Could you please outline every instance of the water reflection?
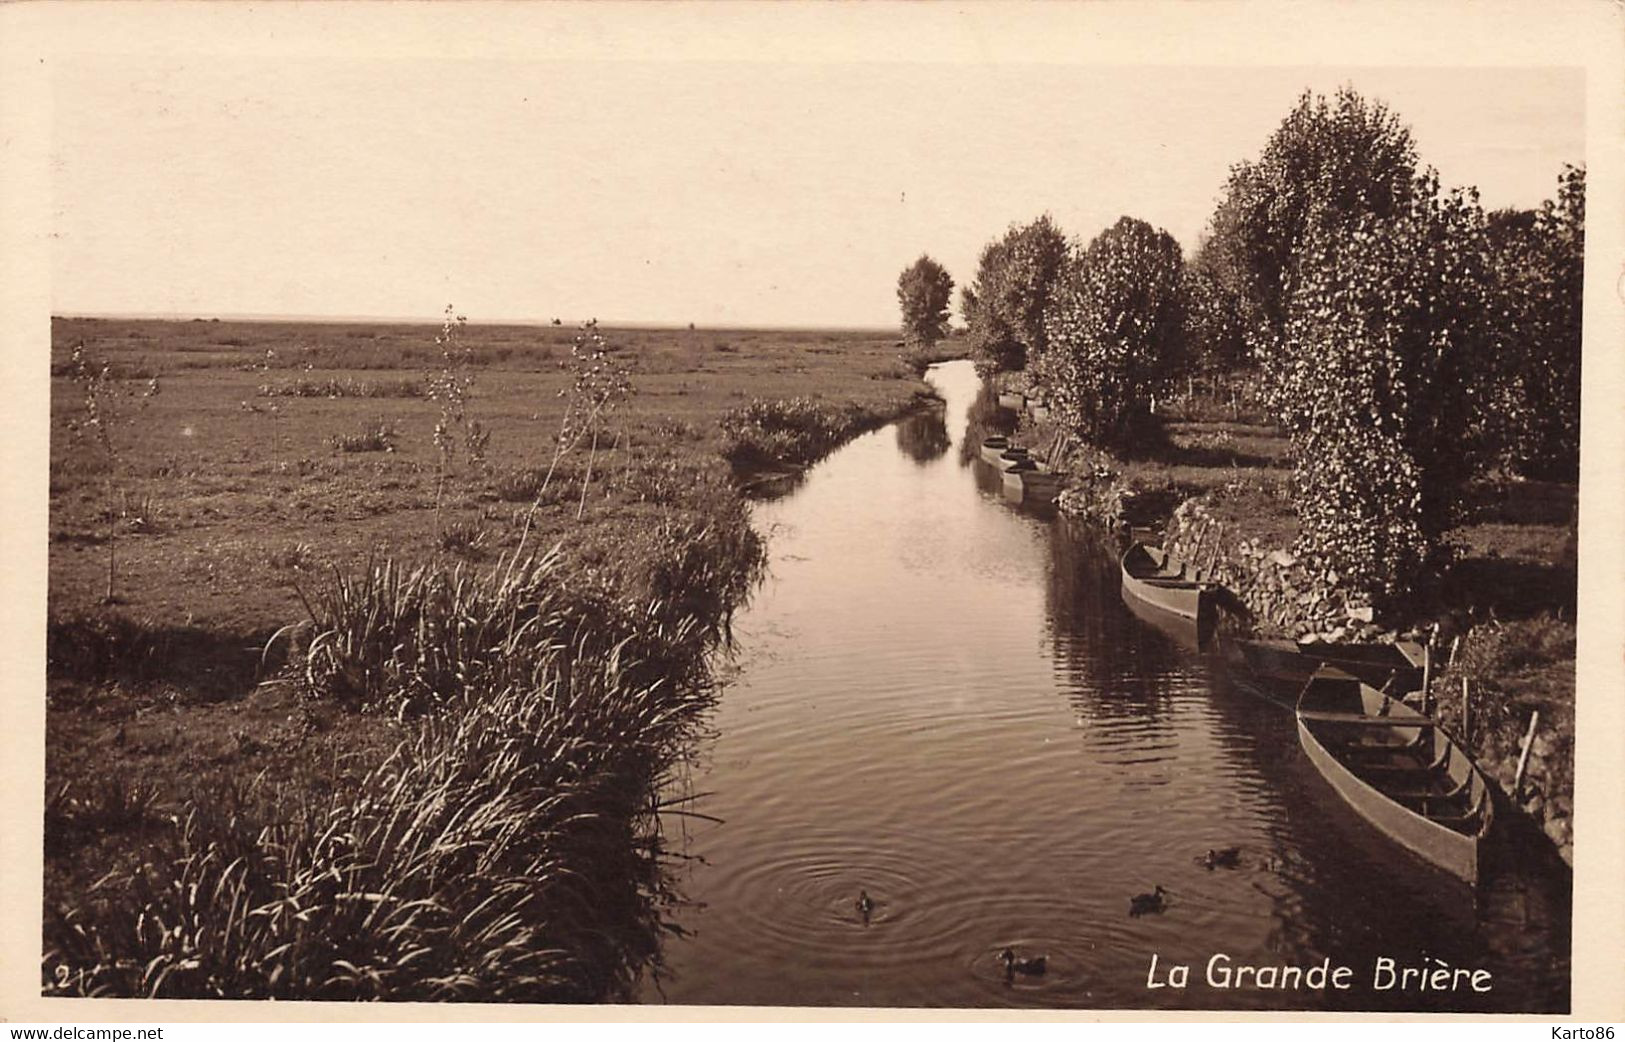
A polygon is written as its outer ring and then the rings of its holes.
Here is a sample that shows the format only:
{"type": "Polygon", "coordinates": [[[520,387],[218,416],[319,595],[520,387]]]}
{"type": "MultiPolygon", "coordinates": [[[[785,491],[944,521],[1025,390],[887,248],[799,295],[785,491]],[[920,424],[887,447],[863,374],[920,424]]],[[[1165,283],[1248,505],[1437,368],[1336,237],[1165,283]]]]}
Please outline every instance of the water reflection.
{"type": "MultiPolygon", "coordinates": [[[[979,457],[979,448],[984,438],[993,435],[1008,435],[1018,427],[1019,417],[1015,411],[999,405],[991,384],[979,382],[970,393],[970,401],[961,414],[964,418],[964,430],[959,440],[959,463],[963,467],[979,457]]],[[[960,403],[950,403],[951,410],[960,403]]]]}
{"type": "Polygon", "coordinates": [[[915,462],[923,466],[947,454],[951,444],[945,420],[946,412],[943,407],[933,407],[906,416],[895,424],[896,442],[899,450],[915,462]]]}

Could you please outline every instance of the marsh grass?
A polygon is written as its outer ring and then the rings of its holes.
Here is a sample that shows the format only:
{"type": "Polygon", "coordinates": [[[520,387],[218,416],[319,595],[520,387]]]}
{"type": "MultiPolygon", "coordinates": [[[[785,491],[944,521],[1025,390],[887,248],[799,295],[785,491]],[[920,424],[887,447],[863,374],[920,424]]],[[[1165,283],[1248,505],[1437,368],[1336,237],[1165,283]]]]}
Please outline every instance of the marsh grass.
{"type": "Polygon", "coordinates": [[[654,799],[637,760],[652,756],[677,707],[648,691],[618,690],[616,671],[543,671],[534,687],[506,689],[433,721],[347,792],[316,805],[301,805],[271,790],[263,779],[219,802],[193,805],[147,849],[142,864],[103,879],[79,907],[51,918],[44,962],[48,993],[203,998],[582,1001],[613,996],[652,952],[658,935],[657,862],[648,856],[654,799]]]}
{"type": "Polygon", "coordinates": [[[729,411],[719,420],[724,436],[723,456],[737,467],[760,466],[806,466],[828,454],[832,449],[857,434],[877,427],[890,418],[853,404],[835,406],[804,397],[790,399],[754,400],[744,407],[729,411]]]}
{"type": "Polygon", "coordinates": [[[425,398],[429,396],[429,388],[424,381],[410,377],[404,378],[368,380],[351,377],[329,377],[320,379],[306,376],[260,385],[256,393],[261,397],[329,398],[425,398]]]}
{"type": "Polygon", "coordinates": [[[137,688],[164,683],[184,690],[229,692],[242,690],[258,680],[265,635],[243,634],[161,622],[117,608],[102,607],[54,614],[48,619],[46,649],[49,676],[99,683],[115,683],[137,688]]]}
{"type": "Polygon", "coordinates": [[[335,435],[329,439],[335,451],[348,453],[371,452],[393,452],[398,434],[395,425],[387,421],[379,420],[354,433],[335,435]]]}
{"type": "Polygon", "coordinates": [[[479,557],[484,551],[490,539],[489,532],[479,523],[472,521],[452,521],[443,526],[438,536],[437,547],[443,552],[471,559],[479,557]]]}
{"type": "MultiPolygon", "coordinates": [[[[163,997],[266,997],[316,999],[598,1001],[618,996],[657,953],[668,892],[658,825],[663,789],[680,746],[711,697],[705,653],[726,637],[727,613],[761,573],[763,548],[740,507],[709,523],[671,520],[627,558],[645,595],[632,602],[563,568],[559,551],[487,566],[376,560],[308,597],[313,619],[301,677],[313,697],[416,721],[415,733],[379,765],[320,802],[262,778],[207,803],[191,801],[145,839],[146,846],[71,907],[48,912],[43,977],[47,993],[163,997]]],[[[82,834],[103,822],[149,821],[151,800],[134,793],[56,807],[62,834],[82,834]]]]}

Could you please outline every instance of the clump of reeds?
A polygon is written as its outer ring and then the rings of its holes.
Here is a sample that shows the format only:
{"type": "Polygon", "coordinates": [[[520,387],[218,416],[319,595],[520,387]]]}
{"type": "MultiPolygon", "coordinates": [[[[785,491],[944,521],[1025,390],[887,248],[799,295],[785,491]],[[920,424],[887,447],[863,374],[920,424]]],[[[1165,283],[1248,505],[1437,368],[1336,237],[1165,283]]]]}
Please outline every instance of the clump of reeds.
{"type": "Polygon", "coordinates": [[[292,807],[267,794],[262,805],[193,806],[139,867],[103,882],[85,905],[50,924],[44,970],[49,992],[130,996],[329,999],[584,1001],[612,995],[652,951],[657,929],[647,879],[654,867],[640,862],[635,819],[655,807],[646,784],[625,765],[655,752],[682,706],[659,692],[624,685],[615,659],[595,669],[544,668],[529,685],[507,687],[426,723],[419,735],[349,790],[318,806],[292,807]]]}
{"type": "Polygon", "coordinates": [[[330,442],[336,451],[349,453],[370,452],[393,452],[398,432],[393,424],[383,420],[379,420],[353,433],[335,435],[330,438],[330,442]]]}
{"type": "Polygon", "coordinates": [[[668,525],[647,554],[647,598],[618,600],[564,572],[558,554],[498,561],[488,569],[375,561],[310,599],[314,627],[304,666],[312,693],[418,719],[414,735],[357,782],[312,805],[278,793],[266,783],[177,811],[173,823],[126,868],[100,882],[78,907],[48,913],[43,977],[48,994],[327,999],[598,1001],[618,995],[657,952],[665,884],[657,824],[666,772],[709,695],[704,658],[720,624],[694,615],[746,590],[761,566],[761,549],[739,511],[705,526],[668,525]]]}
{"type": "Polygon", "coordinates": [[[428,387],[421,379],[409,378],[368,380],[351,377],[330,377],[323,379],[301,376],[293,379],[260,385],[256,393],[262,397],[330,398],[423,398],[428,396],[428,387]]]}
{"type": "Polygon", "coordinates": [[[549,475],[546,468],[534,467],[521,467],[510,469],[496,477],[493,483],[493,491],[499,499],[505,502],[530,502],[536,500],[548,484],[549,475]]]}
{"type": "Polygon", "coordinates": [[[757,400],[725,414],[720,421],[725,438],[723,455],[736,465],[773,464],[805,465],[817,460],[859,431],[878,425],[879,418],[856,406],[837,408],[802,396],[793,399],[757,400]]]}
{"type": "Polygon", "coordinates": [[[440,531],[436,545],[441,551],[464,557],[473,558],[482,554],[489,540],[489,532],[478,523],[473,521],[452,521],[444,525],[440,531]]]}

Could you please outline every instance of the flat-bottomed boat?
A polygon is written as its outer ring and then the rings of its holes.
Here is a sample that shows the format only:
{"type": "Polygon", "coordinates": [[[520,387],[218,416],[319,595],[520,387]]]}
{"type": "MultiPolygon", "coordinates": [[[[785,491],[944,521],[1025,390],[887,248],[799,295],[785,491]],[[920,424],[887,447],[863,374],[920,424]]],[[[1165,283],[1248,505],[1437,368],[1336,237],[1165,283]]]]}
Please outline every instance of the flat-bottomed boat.
{"type": "Polygon", "coordinates": [[[1475,885],[1479,877],[1480,851],[1493,823],[1494,811],[1490,785],[1468,755],[1429,717],[1339,669],[1329,666],[1318,669],[1303,689],[1297,705],[1297,730],[1305,755],[1351,808],[1384,835],[1429,863],[1475,885]]]}

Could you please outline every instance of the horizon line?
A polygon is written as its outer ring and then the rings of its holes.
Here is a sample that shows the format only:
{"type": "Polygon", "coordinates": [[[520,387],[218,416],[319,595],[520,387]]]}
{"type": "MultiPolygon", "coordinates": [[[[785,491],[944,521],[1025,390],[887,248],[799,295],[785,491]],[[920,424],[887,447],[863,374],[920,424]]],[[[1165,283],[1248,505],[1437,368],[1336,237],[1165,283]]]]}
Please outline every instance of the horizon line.
{"type": "MultiPolygon", "coordinates": [[[[364,323],[423,326],[441,325],[444,315],[429,317],[407,316],[268,313],[230,313],[108,311],[51,311],[51,319],[75,319],[137,321],[197,321],[332,324],[353,324],[364,323]]],[[[712,323],[660,320],[591,319],[604,328],[625,329],[719,330],[896,332],[902,335],[896,326],[842,324],[717,322],[712,323]]],[[[589,319],[560,318],[508,317],[468,321],[468,326],[533,326],[543,328],[581,328],[589,319]]]]}

